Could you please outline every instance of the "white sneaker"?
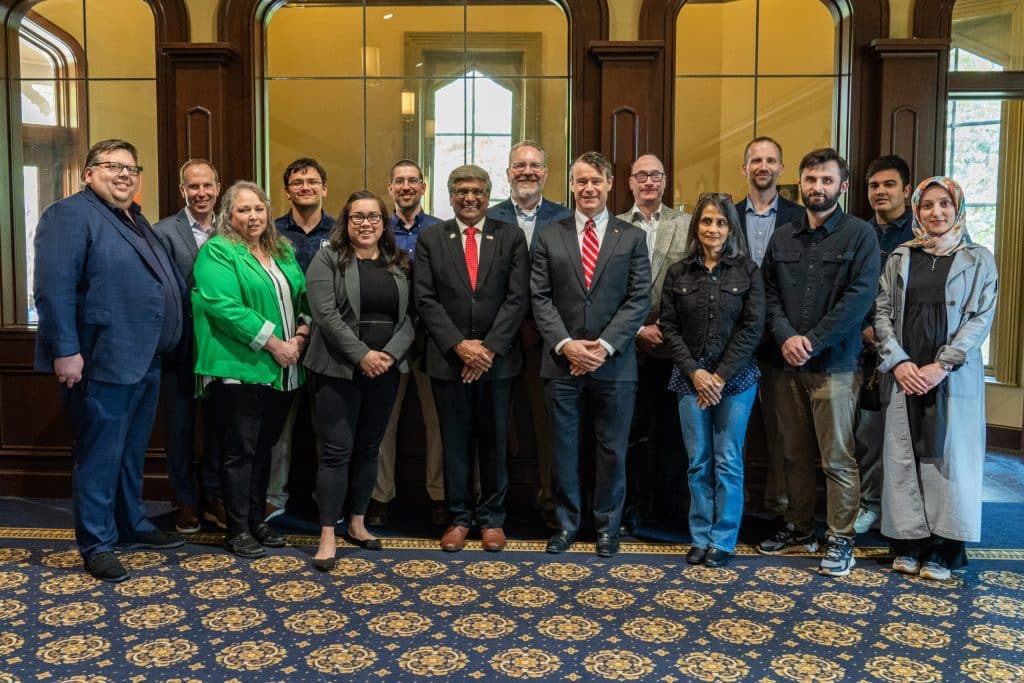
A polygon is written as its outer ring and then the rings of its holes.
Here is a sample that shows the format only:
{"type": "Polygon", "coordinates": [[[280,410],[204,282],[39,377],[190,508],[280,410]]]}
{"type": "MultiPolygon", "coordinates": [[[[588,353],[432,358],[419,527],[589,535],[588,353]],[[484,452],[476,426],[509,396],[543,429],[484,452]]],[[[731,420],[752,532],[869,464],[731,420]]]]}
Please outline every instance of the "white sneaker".
{"type": "Polygon", "coordinates": [[[921,578],[938,581],[945,581],[950,579],[951,575],[951,570],[935,562],[928,561],[922,566],[919,574],[921,578]]]}
{"type": "Polygon", "coordinates": [[[854,524],[854,531],[859,534],[869,531],[870,529],[879,527],[880,517],[879,513],[861,506],[854,524]]]}
{"type": "Polygon", "coordinates": [[[918,559],[910,556],[901,556],[896,558],[895,558],[892,564],[892,569],[897,572],[910,575],[916,575],[920,569],[921,565],[918,559]]]}

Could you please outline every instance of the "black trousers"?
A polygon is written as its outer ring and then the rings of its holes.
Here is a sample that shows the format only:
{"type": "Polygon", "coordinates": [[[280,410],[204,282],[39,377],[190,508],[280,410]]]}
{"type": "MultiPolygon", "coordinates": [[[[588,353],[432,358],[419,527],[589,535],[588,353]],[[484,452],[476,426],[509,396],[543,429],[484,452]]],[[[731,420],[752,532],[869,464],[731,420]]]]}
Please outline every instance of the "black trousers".
{"type": "Polygon", "coordinates": [[[263,521],[271,450],[280,435],[295,392],[282,392],[265,385],[241,384],[229,384],[214,381],[208,388],[215,415],[215,429],[219,430],[221,495],[224,504],[229,538],[243,532],[250,531],[263,521]]]}
{"type": "Polygon", "coordinates": [[[322,440],[316,486],[321,527],[334,526],[342,514],[346,497],[350,497],[352,515],[365,515],[376,482],[378,465],[378,450],[396,399],[400,376],[393,366],[386,374],[373,378],[366,377],[357,367],[351,380],[335,378],[313,374],[313,399],[317,431],[322,440]]]}
{"type": "Polygon", "coordinates": [[[508,488],[507,457],[507,441],[510,417],[513,379],[506,379],[466,383],[433,378],[432,386],[440,423],[444,458],[445,493],[452,524],[469,527],[474,519],[483,528],[498,528],[503,526],[505,518],[504,502],[508,488]],[[473,493],[474,456],[479,457],[480,499],[477,503],[473,493]]]}

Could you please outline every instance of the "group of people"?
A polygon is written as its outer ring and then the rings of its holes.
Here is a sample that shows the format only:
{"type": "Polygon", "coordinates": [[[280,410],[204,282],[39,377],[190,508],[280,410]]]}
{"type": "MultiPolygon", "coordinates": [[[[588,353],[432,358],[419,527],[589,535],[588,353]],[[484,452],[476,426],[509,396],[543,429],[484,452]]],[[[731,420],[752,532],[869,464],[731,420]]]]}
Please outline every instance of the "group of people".
{"type": "Polygon", "coordinates": [[[77,538],[87,572],[109,582],[128,578],[114,548],[172,548],[184,541],[151,525],[141,503],[142,464],[163,377],[169,431],[167,468],[178,506],[175,525],[183,533],[199,530],[201,515],[226,530],[225,548],[243,558],[259,557],[286,541],[268,522],[284,508],[294,422],[311,419],[318,453],[315,492],[322,535],[312,565],[326,572],[335,566],[337,523],[345,517],[345,540],[368,550],[383,549],[371,528],[385,520],[395,492],[395,437],[410,370],[422,405],[426,432],[426,483],[445,552],[461,551],[475,526],[486,551],[503,549],[509,430],[515,392],[528,402],[538,443],[538,501],[553,529],[546,552],[563,553],[592,524],[598,556],[613,556],[651,493],[644,458],[668,454],[688,461],[690,563],[723,567],[735,551],[744,505],[744,452],[749,415],[759,401],[769,462],[765,506],[783,517],[776,532],[756,546],[760,553],[816,552],[816,473],[819,462],[826,479],[826,549],[818,571],[837,577],[852,571],[854,537],[877,523],[893,544],[895,570],[941,580],[966,562],[964,543],[978,540],[985,422],[981,348],[995,311],[996,273],[992,254],[967,235],[963,191],[951,178],[928,178],[912,193],[907,163],[892,155],[872,162],[865,178],[874,215],[868,223],[844,212],[837,202],[848,187],[849,167],[833,149],[813,150],[799,162],[800,206],[779,195],[783,149],[770,137],[758,137],[746,147],[742,167],[750,192],[737,204],[725,193],[704,193],[688,216],[661,203],[668,177],[659,158],[644,154],[633,163],[628,180],[635,204],[617,217],[607,209],[614,169],[602,153],[584,152],[568,167],[573,210],[542,197],[548,169],[540,144],[521,141],[509,153],[510,198],[491,207],[491,177],[478,165],[459,166],[446,179],[454,219],[443,221],[422,212],[425,183],[417,162],[403,159],[392,166],[388,189],[395,211],[368,189],[351,193],[336,220],[323,209],[328,173],[314,158],[297,159],[282,177],[292,208],[272,223],[269,198],[257,184],[238,180],[223,193],[212,163],[189,159],[179,172],[185,208],[151,228],[134,202],[141,168],[132,144],[111,139],[92,146],[84,163],[84,190],[47,208],[36,230],[37,369],[57,375],[74,431],[73,499],[77,538]],[[207,440],[198,473],[192,446],[197,412],[203,415],[207,440]],[[581,467],[593,469],[592,489],[584,491],[581,467]]]}

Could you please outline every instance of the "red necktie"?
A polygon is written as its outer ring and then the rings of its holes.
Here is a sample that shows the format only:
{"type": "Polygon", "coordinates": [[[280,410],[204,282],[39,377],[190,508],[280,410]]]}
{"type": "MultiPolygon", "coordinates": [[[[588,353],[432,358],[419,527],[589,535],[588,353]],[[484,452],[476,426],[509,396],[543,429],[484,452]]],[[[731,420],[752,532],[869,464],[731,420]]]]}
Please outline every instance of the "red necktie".
{"type": "Polygon", "coordinates": [[[582,263],[586,288],[590,288],[598,256],[599,249],[594,221],[589,218],[586,223],[583,235],[582,250],[582,263]]]}
{"type": "Polygon", "coordinates": [[[468,227],[465,229],[466,241],[464,250],[465,252],[465,257],[471,288],[475,290],[477,281],[478,261],[478,250],[475,235],[480,231],[474,227],[468,227]]]}

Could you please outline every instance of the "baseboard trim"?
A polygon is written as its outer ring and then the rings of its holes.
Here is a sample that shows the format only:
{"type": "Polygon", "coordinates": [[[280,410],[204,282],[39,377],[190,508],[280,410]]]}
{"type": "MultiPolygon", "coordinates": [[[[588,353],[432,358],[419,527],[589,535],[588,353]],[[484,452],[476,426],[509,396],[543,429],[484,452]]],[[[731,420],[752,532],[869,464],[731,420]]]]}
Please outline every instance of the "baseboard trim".
{"type": "Polygon", "coordinates": [[[1022,452],[1022,436],[1021,429],[996,425],[987,425],[987,449],[992,450],[1020,455],[1022,452]]]}

